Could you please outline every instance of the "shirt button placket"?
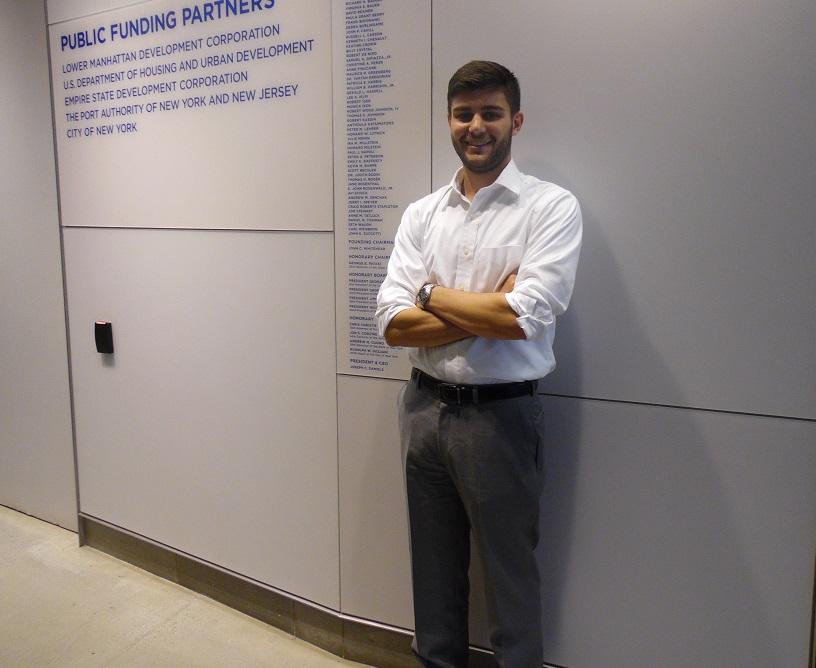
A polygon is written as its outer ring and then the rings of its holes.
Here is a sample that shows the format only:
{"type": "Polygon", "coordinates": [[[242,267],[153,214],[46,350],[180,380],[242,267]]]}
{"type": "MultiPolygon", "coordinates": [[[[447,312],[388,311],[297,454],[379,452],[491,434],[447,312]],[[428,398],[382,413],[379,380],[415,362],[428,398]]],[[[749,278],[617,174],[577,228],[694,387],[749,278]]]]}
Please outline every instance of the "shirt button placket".
{"type": "Polygon", "coordinates": [[[455,286],[457,290],[467,290],[470,286],[473,272],[475,237],[476,223],[472,216],[472,206],[465,216],[457,266],[455,286]]]}

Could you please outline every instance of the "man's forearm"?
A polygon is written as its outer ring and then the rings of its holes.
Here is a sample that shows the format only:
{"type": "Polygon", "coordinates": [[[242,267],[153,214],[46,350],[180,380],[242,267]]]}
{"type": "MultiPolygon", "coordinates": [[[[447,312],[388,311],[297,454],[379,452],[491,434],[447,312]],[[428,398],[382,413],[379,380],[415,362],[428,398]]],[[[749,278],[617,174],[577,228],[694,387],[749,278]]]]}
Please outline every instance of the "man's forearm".
{"type": "Polygon", "coordinates": [[[486,338],[511,340],[527,338],[516,321],[517,315],[508,304],[503,292],[489,293],[467,292],[436,285],[431,293],[431,297],[425,306],[425,312],[429,312],[450,324],[474,335],[486,338]]]}
{"type": "Polygon", "coordinates": [[[474,335],[428,311],[415,307],[400,311],[390,322],[385,332],[385,339],[389,346],[410,347],[429,347],[448,344],[474,335]]]}

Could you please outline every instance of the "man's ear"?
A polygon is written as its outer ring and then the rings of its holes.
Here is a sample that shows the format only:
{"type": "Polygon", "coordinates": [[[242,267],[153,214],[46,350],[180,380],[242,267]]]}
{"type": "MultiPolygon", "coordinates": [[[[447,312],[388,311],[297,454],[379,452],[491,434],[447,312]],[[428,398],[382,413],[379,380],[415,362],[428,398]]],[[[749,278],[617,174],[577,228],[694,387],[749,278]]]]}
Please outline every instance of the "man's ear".
{"type": "Polygon", "coordinates": [[[523,124],[524,118],[523,112],[519,111],[514,116],[512,120],[512,135],[515,136],[520,130],[523,124]]]}

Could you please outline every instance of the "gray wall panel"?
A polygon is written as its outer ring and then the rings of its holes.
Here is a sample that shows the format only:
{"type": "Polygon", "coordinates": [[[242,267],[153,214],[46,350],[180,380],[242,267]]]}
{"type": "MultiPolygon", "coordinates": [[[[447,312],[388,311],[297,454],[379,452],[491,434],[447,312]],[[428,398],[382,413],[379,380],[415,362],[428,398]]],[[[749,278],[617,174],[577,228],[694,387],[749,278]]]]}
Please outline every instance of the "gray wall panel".
{"type": "Polygon", "coordinates": [[[814,557],[816,550],[816,423],[551,397],[546,399],[548,483],[544,495],[541,545],[547,660],[573,668],[656,666],[667,668],[693,665],[727,667],[806,666],[807,660],[814,557]]]}
{"type": "Polygon", "coordinates": [[[555,393],[816,418],[816,291],[814,210],[816,206],[816,135],[812,120],[816,115],[816,42],[812,38],[816,6],[808,0],[748,5],[732,0],[707,5],[687,0],[662,6],[629,0],[611,5],[587,0],[557,4],[527,0],[514,4],[480,3],[477,12],[462,0],[434,4],[434,184],[446,182],[456,165],[445,125],[444,96],[448,77],[459,64],[473,57],[493,58],[509,65],[520,76],[526,121],[513,150],[522,169],[575,191],[582,203],[585,220],[585,246],[572,310],[560,322],[557,347],[561,368],[547,385],[555,393]]]}
{"type": "Polygon", "coordinates": [[[65,229],[65,243],[74,376],[81,511],[327,606],[339,606],[334,330],[333,240],[331,234],[65,229]],[[93,321],[112,320],[116,353],[110,360],[94,351],[93,321]]]}
{"type": "Polygon", "coordinates": [[[0,154],[3,158],[0,168],[0,325],[0,503],[71,529],[77,530],[75,485],[58,216],[44,12],[42,3],[26,3],[4,0],[0,4],[0,106],[0,154]]]}

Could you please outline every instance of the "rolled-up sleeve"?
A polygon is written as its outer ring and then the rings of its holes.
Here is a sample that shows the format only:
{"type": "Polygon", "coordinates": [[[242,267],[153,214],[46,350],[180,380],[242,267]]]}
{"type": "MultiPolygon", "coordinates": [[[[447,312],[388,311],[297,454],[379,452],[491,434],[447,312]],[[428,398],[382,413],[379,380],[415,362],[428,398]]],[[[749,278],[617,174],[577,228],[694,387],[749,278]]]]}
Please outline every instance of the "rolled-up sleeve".
{"type": "Polygon", "coordinates": [[[566,190],[545,206],[532,222],[526,247],[516,279],[514,289],[505,295],[508,304],[517,315],[517,322],[528,340],[539,339],[554,324],[555,318],[566,310],[572,294],[582,241],[582,221],[580,207],[576,198],[566,190]]]}
{"type": "Polygon", "coordinates": [[[378,292],[375,318],[379,336],[383,336],[391,321],[399,312],[415,306],[415,296],[420,287],[427,281],[428,273],[423,261],[421,251],[416,239],[417,229],[417,210],[412,204],[406,209],[397,232],[392,252],[388,264],[386,276],[378,292]]]}

